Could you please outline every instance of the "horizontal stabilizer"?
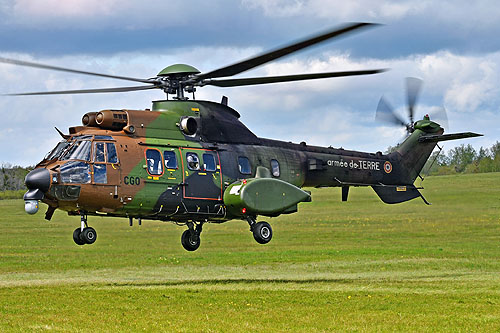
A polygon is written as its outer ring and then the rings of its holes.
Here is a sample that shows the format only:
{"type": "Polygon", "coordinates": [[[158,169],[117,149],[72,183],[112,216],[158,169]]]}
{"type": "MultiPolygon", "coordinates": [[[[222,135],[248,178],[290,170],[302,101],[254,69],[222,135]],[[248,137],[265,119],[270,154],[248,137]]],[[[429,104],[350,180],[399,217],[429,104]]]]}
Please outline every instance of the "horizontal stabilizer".
{"type": "Polygon", "coordinates": [[[453,140],[467,138],[482,136],[484,135],[470,132],[464,132],[462,133],[457,133],[441,135],[426,135],[419,137],[418,141],[422,143],[423,142],[435,142],[453,140]]]}
{"type": "Polygon", "coordinates": [[[415,198],[420,197],[428,204],[416,187],[413,185],[403,185],[399,186],[371,186],[379,197],[384,203],[391,204],[399,203],[411,200],[415,198]]]}

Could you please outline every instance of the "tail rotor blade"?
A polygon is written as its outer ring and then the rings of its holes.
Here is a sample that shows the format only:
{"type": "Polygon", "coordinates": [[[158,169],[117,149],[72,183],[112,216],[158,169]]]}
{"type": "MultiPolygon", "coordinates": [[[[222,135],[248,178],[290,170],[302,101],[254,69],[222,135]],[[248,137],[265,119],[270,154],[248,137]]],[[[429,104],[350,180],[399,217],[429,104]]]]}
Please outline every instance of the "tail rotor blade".
{"type": "Polygon", "coordinates": [[[386,101],[384,97],[381,97],[376,110],[376,114],[375,119],[378,121],[380,121],[388,123],[395,125],[407,127],[407,125],[394,111],[394,110],[390,104],[386,101]]]}
{"type": "Polygon", "coordinates": [[[430,120],[434,121],[439,124],[445,129],[449,130],[449,127],[447,113],[445,108],[443,107],[438,107],[433,110],[429,113],[430,120]]]}
{"type": "Polygon", "coordinates": [[[413,124],[414,120],[414,111],[416,103],[422,84],[423,81],[417,78],[409,77],[407,79],[406,77],[407,97],[407,101],[409,118],[411,123],[413,124]]]}

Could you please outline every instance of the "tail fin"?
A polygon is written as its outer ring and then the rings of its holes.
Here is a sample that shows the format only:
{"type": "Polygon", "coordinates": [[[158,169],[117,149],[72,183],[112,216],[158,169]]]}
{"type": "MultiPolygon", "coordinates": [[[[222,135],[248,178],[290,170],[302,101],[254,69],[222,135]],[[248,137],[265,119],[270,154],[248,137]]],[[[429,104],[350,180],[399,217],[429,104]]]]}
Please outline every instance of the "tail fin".
{"type": "Polygon", "coordinates": [[[415,122],[415,129],[411,135],[399,146],[397,150],[389,155],[391,160],[400,162],[398,166],[399,172],[397,180],[391,180],[391,184],[377,186],[373,186],[374,190],[384,203],[398,203],[421,197],[427,203],[413,183],[418,176],[438,142],[443,141],[482,136],[483,135],[469,132],[443,135],[444,130],[437,124],[428,120],[415,122]]]}
{"type": "MultiPolygon", "coordinates": [[[[396,159],[401,161],[399,167],[401,171],[400,178],[398,181],[401,184],[405,184],[409,185],[414,183],[437,144],[437,141],[423,141],[421,140],[431,134],[419,129],[416,129],[398,148],[396,151],[392,153],[396,159]]],[[[434,137],[439,137],[443,135],[444,130],[441,128],[436,132],[431,135],[434,137]]]]}

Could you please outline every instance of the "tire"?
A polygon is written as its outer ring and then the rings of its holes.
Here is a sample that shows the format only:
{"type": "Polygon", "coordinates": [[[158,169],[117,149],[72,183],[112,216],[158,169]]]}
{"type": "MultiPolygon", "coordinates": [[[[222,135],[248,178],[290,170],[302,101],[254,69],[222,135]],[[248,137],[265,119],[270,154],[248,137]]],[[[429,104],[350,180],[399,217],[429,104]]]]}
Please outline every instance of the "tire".
{"type": "Polygon", "coordinates": [[[83,232],[81,233],[81,237],[83,241],[87,244],[92,244],[96,241],[97,237],[97,233],[96,233],[95,229],[94,229],[90,227],[86,227],[88,228],[84,228],[83,232]]]}
{"type": "Polygon", "coordinates": [[[181,238],[181,243],[185,250],[190,251],[194,251],[198,249],[200,245],[201,241],[199,235],[191,236],[191,232],[189,230],[185,230],[182,235],[181,238]]]}
{"type": "Polygon", "coordinates": [[[259,222],[254,225],[253,230],[252,229],[254,238],[257,242],[261,244],[265,244],[269,242],[272,238],[272,229],[270,225],[266,222],[259,222]]]}
{"type": "Polygon", "coordinates": [[[84,245],[85,243],[81,238],[81,228],[76,228],[73,233],[73,238],[74,242],[78,245],[84,245]]]}

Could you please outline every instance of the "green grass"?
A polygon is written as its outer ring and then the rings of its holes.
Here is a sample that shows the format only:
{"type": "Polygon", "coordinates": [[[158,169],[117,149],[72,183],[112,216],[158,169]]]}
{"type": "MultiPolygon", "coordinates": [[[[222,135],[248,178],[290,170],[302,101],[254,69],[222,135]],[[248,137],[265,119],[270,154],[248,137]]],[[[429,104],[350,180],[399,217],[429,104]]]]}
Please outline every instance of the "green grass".
{"type": "Polygon", "coordinates": [[[72,242],[72,232],[79,224],[79,218],[56,212],[51,222],[43,221],[43,211],[34,216],[24,214],[23,200],[1,200],[0,206],[0,331],[204,331],[356,331],[500,331],[500,173],[428,177],[423,194],[433,205],[427,206],[419,199],[399,205],[384,205],[370,188],[352,188],[348,202],[342,203],[339,189],[313,190],[313,202],[300,204],[299,213],[266,220],[273,226],[274,238],[268,245],[259,245],[253,239],[245,222],[235,221],[220,225],[205,225],[200,249],[193,253],[184,251],[180,244],[180,235],[184,229],[168,223],[144,221],[143,226],[128,227],[128,220],[89,217],[89,222],[98,232],[98,240],[94,245],[79,247],[72,242]]]}
{"type": "Polygon", "coordinates": [[[26,189],[24,190],[10,190],[0,191],[0,200],[11,199],[22,199],[26,191],[26,189]]]}

